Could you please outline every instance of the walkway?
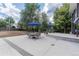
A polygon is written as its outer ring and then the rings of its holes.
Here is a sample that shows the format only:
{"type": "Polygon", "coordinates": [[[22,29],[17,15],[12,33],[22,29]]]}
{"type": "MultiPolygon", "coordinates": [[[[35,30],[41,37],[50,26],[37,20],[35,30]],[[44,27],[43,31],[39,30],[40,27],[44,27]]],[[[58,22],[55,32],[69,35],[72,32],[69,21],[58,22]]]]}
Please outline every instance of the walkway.
{"type": "Polygon", "coordinates": [[[46,36],[43,34],[42,34],[40,39],[34,40],[36,39],[29,39],[27,35],[18,36],[12,37],[4,38],[4,41],[10,45],[8,46],[10,46],[18,52],[18,53],[22,54],[24,51],[24,55],[27,53],[30,57],[30,55],[39,56],[55,56],[53,55],[58,56],[56,55],[61,56],[79,56],[79,43],[71,42],[62,40],[58,40],[58,38],[47,36],[46,36]],[[18,48],[17,50],[18,46],[19,47],[21,49],[19,53],[18,48]],[[12,45],[15,45],[15,47],[12,47],[12,45]],[[17,48],[15,48],[16,46],[17,48]]]}

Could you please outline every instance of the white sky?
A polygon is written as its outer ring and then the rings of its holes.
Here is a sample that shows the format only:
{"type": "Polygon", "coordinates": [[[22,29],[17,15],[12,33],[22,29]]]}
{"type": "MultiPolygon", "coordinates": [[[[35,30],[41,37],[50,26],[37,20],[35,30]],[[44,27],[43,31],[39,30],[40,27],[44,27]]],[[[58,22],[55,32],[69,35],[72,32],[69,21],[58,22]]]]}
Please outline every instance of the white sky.
{"type": "MultiPolygon", "coordinates": [[[[15,20],[16,24],[18,21],[19,18],[20,20],[20,12],[21,10],[17,8],[16,9],[16,5],[14,5],[11,3],[3,3],[5,4],[1,3],[0,4],[0,13],[3,13],[8,16],[12,16],[15,20]]],[[[43,7],[42,12],[48,13],[47,14],[50,21],[51,22],[52,21],[53,23],[53,13],[57,7],[61,6],[63,4],[51,3],[45,3],[44,8],[43,7]],[[47,12],[50,11],[49,13],[47,12]]],[[[1,16],[0,14],[0,18],[4,18],[6,16],[1,16]]]]}
{"type": "Polygon", "coordinates": [[[59,7],[63,5],[59,3],[46,3],[42,11],[43,12],[47,13],[49,19],[50,20],[48,21],[53,23],[53,18],[54,12],[58,6],[59,7]],[[50,11],[49,13],[47,12],[50,11]]]}

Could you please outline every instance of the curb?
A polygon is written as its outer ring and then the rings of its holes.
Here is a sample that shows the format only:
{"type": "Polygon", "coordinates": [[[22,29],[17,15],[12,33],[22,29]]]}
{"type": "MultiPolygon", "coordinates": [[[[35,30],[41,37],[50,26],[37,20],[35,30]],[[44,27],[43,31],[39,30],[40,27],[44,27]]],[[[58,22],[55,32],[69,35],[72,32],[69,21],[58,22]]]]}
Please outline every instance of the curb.
{"type": "Polygon", "coordinates": [[[70,37],[65,37],[54,35],[52,35],[48,34],[48,36],[52,37],[58,40],[63,40],[73,42],[79,43],[79,39],[77,38],[70,38],[72,37],[68,38],[70,37]]]}

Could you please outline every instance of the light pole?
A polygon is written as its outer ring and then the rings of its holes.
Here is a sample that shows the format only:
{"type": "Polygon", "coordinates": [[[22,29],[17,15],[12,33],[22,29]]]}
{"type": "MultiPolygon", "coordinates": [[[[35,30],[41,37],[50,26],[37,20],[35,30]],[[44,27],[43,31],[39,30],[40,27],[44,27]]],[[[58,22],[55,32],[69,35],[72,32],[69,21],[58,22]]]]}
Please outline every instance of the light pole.
{"type": "Polygon", "coordinates": [[[72,28],[73,30],[72,26],[73,28],[72,23],[72,17],[71,19],[71,30],[70,34],[72,34],[72,28]]]}

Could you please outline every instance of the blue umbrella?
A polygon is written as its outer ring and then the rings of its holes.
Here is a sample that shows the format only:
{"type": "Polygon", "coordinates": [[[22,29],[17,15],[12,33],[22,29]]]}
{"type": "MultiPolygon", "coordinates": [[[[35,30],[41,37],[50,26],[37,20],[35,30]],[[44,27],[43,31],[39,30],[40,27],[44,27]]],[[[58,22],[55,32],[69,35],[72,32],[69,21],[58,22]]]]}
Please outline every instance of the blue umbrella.
{"type": "Polygon", "coordinates": [[[41,24],[38,22],[30,22],[29,21],[28,26],[39,26],[41,24]]]}

